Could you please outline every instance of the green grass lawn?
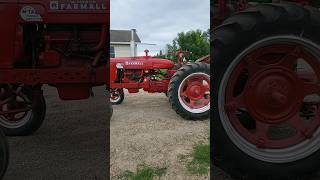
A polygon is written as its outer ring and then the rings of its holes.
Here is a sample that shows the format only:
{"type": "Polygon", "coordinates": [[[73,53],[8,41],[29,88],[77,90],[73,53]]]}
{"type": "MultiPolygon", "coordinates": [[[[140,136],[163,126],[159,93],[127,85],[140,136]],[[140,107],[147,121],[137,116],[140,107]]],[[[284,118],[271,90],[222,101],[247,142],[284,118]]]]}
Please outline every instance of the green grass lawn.
{"type": "Polygon", "coordinates": [[[166,172],[167,168],[152,167],[147,165],[139,165],[137,168],[136,172],[133,172],[128,170],[124,172],[120,175],[119,175],[114,179],[123,180],[153,180],[156,178],[160,179],[160,178],[166,174],[166,172]]]}
{"type": "Polygon", "coordinates": [[[186,169],[190,174],[197,175],[206,175],[209,173],[210,167],[210,146],[208,145],[201,144],[193,146],[193,152],[187,155],[179,155],[178,158],[181,162],[185,164],[186,168],[186,169]]]}

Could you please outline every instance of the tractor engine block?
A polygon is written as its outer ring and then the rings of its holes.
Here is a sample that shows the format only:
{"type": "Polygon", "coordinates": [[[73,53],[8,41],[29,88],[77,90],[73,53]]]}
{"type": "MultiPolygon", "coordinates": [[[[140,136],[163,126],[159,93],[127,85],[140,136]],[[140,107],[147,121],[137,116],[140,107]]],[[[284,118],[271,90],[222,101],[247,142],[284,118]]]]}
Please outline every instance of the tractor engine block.
{"type": "Polygon", "coordinates": [[[25,68],[45,68],[62,66],[71,67],[83,66],[84,64],[87,66],[97,66],[101,59],[106,59],[107,55],[106,54],[105,47],[96,47],[100,40],[100,36],[107,36],[102,33],[108,32],[100,25],[85,25],[79,24],[69,25],[51,24],[47,25],[45,24],[37,25],[30,24],[21,26],[21,40],[19,43],[19,47],[21,47],[16,55],[16,67],[25,68]]]}
{"type": "Polygon", "coordinates": [[[127,69],[129,70],[125,70],[124,75],[125,73],[125,78],[130,81],[137,82],[141,82],[143,77],[143,73],[142,70],[134,69],[127,69]]]}

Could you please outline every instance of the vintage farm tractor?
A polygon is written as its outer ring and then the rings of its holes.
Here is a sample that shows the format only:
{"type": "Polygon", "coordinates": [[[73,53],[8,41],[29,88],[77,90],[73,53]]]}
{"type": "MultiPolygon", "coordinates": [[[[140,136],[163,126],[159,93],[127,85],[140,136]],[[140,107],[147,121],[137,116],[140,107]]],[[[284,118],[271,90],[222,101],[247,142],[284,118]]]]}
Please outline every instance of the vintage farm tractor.
{"type": "Polygon", "coordinates": [[[254,4],[243,1],[238,2],[232,1],[219,0],[214,5],[212,39],[212,57],[214,80],[213,87],[214,111],[213,122],[211,126],[213,134],[211,142],[212,148],[213,163],[221,168],[236,179],[304,179],[320,168],[320,46],[320,11],[316,8],[309,5],[306,1],[254,4]]]}
{"type": "Polygon", "coordinates": [[[200,62],[183,64],[184,55],[182,51],[178,52],[178,63],[176,64],[170,60],[152,57],[148,55],[148,50],[145,50],[146,55],[141,57],[111,58],[110,63],[110,102],[113,104],[121,104],[124,98],[124,93],[123,89],[127,89],[129,93],[135,93],[139,92],[139,88],[151,93],[165,93],[168,97],[173,109],[181,116],[186,119],[203,119],[209,117],[210,105],[210,69],[209,64],[200,62]]]}
{"type": "MultiPolygon", "coordinates": [[[[42,85],[47,84],[57,88],[59,95],[62,100],[77,100],[89,98],[92,93],[92,87],[104,85],[108,84],[109,74],[107,74],[109,41],[109,0],[92,0],[88,1],[76,0],[0,0],[0,20],[2,24],[0,30],[0,116],[0,127],[6,135],[28,135],[36,131],[42,123],[45,117],[46,106],[44,97],[42,91],[42,85]]],[[[6,162],[4,157],[6,157],[5,142],[0,137],[0,172],[3,172],[6,162]]],[[[110,109],[110,106],[105,106],[110,109]]]]}

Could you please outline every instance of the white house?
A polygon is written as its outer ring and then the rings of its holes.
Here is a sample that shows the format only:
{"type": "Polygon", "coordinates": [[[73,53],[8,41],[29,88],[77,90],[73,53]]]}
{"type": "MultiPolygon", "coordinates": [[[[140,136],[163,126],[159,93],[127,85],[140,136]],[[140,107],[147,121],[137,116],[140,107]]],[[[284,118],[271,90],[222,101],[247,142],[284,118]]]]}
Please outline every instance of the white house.
{"type": "Polygon", "coordinates": [[[131,29],[133,30],[111,30],[110,33],[110,57],[128,57],[137,56],[137,43],[141,43],[141,41],[137,34],[135,29],[131,29]]]}

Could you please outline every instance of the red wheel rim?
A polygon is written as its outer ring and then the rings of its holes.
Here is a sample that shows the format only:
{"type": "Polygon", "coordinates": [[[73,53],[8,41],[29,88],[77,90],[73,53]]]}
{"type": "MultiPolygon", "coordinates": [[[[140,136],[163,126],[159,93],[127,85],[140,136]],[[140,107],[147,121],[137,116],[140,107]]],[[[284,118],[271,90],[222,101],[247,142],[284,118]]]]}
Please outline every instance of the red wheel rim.
{"type": "Polygon", "coordinates": [[[112,102],[116,102],[120,100],[121,94],[120,96],[120,91],[116,89],[115,90],[111,90],[110,93],[110,101],[112,102]]]}
{"type": "Polygon", "coordinates": [[[0,122],[2,126],[10,128],[18,127],[26,123],[31,115],[32,109],[32,103],[25,94],[24,95],[21,91],[19,92],[11,88],[1,88],[0,97],[0,114],[1,118],[0,122]]]}
{"type": "Polygon", "coordinates": [[[320,125],[319,113],[318,109],[313,112],[316,115],[307,121],[301,115],[302,108],[306,104],[304,101],[306,97],[315,94],[319,95],[320,87],[312,78],[306,78],[294,67],[302,61],[314,68],[312,74],[310,71],[311,77],[319,77],[320,68],[317,58],[301,45],[296,43],[278,43],[256,49],[246,55],[234,69],[227,84],[224,109],[234,129],[245,139],[252,144],[259,148],[268,149],[279,149],[291,147],[311,138],[320,125]],[[288,134],[278,135],[274,135],[277,129],[286,128],[288,134]],[[250,125],[246,125],[242,120],[244,115],[246,119],[250,119],[250,125]]]}
{"type": "Polygon", "coordinates": [[[185,78],[181,83],[179,87],[178,93],[178,97],[180,102],[184,108],[190,112],[195,113],[202,113],[209,110],[210,108],[210,76],[204,73],[194,73],[185,78]]]}

